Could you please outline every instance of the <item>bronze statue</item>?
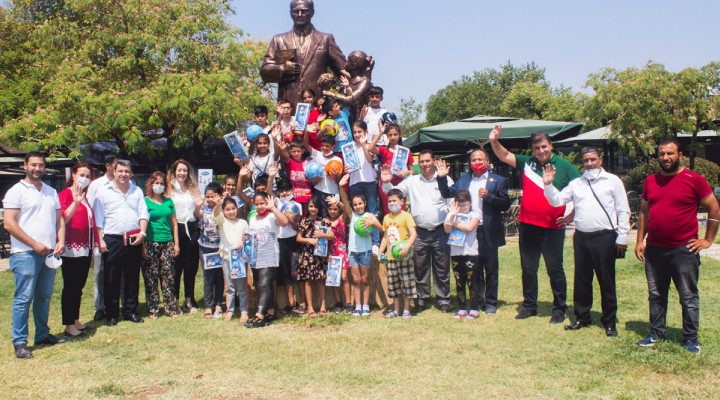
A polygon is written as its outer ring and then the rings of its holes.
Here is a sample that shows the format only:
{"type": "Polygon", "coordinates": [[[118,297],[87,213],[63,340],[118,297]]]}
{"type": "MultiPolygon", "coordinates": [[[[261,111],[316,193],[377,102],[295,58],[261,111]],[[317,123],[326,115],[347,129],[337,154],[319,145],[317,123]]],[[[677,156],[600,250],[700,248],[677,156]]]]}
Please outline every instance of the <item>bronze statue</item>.
{"type": "Polygon", "coordinates": [[[290,4],[290,11],[294,24],[293,29],[289,32],[274,36],[263,59],[261,70],[261,76],[264,82],[278,83],[278,98],[287,98],[295,106],[301,99],[302,90],[308,88],[319,94],[323,93],[317,83],[319,77],[329,69],[339,75],[346,62],[345,57],[336,43],[332,34],[318,32],[311,23],[314,12],[313,0],[292,0],[290,4]]]}
{"type": "Polygon", "coordinates": [[[345,67],[345,71],[350,75],[349,79],[342,74],[340,78],[345,89],[345,95],[332,92],[328,90],[323,90],[323,95],[332,97],[349,107],[352,111],[352,116],[351,120],[355,120],[359,116],[363,106],[368,104],[368,93],[372,85],[371,78],[372,72],[374,65],[374,59],[362,51],[353,51],[348,56],[348,60],[345,67]]]}

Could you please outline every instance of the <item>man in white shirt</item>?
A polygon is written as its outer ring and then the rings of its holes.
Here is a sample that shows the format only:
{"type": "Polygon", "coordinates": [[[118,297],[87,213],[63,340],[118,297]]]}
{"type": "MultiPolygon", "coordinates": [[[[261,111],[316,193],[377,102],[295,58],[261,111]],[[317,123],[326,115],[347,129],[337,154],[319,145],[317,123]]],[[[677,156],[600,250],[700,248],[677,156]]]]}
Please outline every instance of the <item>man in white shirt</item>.
{"type": "MultiPolygon", "coordinates": [[[[101,254],[93,255],[94,285],[94,301],[95,311],[94,320],[99,321],[105,318],[104,303],[104,269],[103,258],[101,254]]],[[[116,161],[119,159],[117,156],[112,155],[105,157],[105,175],[92,181],[88,188],[86,195],[88,204],[93,205],[98,192],[111,183],[114,179],[114,170],[116,161]]]]}
{"type": "Polygon", "coordinates": [[[136,323],[145,322],[137,313],[140,266],[142,259],[142,247],[149,218],[148,210],[142,190],[131,182],[132,170],[130,162],[125,160],[117,160],[114,171],[114,180],[104,190],[100,191],[93,204],[100,241],[100,249],[105,255],[105,275],[104,279],[105,301],[105,312],[108,326],[116,326],[119,315],[119,304],[121,280],[124,284],[123,291],[123,318],[136,323]]]}
{"type": "Polygon", "coordinates": [[[593,291],[592,284],[594,270],[600,286],[602,302],[602,313],[601,322],[608,337],[618,336],[616,325],[617,304],[615,278],[615,256],[624,257],[627,246],[627,237],[630,229],[629,220],[630,212],[626,192],[622,181],[616,175],[606,172],[602,167],[602,158],[597,149],[590,147],[582,150],[583,164],[585,171],[582,177],[572,180],[562,191],[558,191],[552,184],[555,174],[554,168],[550,163],[545,166],[543,180],[545,187],[545,196],[551,205],[557,207],[572,201],[575,209],[574,219],[576,228],[573,239],[575,264],[574,293],[574,312],[577,320],[564,328],[568,330],[578,330],[591,324],[591,311],[593,291]]]}
{"type": "MultiPolygon", "coordinates": [[[[413,246],[414,261],[418,296],[416,300],[416,312],[423,311],[430,296],[430,278],[431,264],[435,292],[440,310],[444,312],[451,312],[450,303],[450,247],[448,243],[448,235],[444,230],[443,225],[449,211],[448,200],[443,198],[439,189],[436,170],[436,161],[432,150],[422,150],[419,155],[420,174],[411,176],[399,183],[395,188],[399,189],[410,199],[410,212],[416,224],[417,232],[417,238],[413,246]]],[[[393,187],[390,182],[392,178],[389,167],[384,167],[381,174],[382,190],[387,193],[393,187]]],[[[451,178],[447,178],[448,185],[452,186],[454,182],[451,178]]]]}
{"type": "Polygon", "coordinates": [[[57,191],[41,181],[46,169],[45,156],[36,152],[31,152],[26,155],[24,165],[26,177],[11,188],[3,199],[4,211],[4,227],[11,236],[11,256],[9,261],[15,280],[15,293],[12,306],[12,340],[17,358],[32,358],[32,351],[27,347],[28,323],[31,303],[35,324],[35,345],[53,345],[65,342],[65,339],[58,338],[51,334],[48,325],[50,302],[53,291],[56,270],[45,264],[49,256],[58,256],[64,252],[64,225],[57,191]]]}

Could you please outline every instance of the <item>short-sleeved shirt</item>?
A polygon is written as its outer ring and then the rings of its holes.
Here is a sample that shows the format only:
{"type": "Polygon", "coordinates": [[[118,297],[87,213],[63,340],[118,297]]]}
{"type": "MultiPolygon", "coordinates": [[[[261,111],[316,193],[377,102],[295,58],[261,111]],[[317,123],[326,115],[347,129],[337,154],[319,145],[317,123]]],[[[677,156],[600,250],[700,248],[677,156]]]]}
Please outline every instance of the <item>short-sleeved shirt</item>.
{"type": "Polygon", "coordinates": [[[333,151],[340,154],[342,146],[346,144],[353,141],[352,128],[350,125],[349,118],[350,112],[348,107],[344,107],[341,111],[339,116],[335,120],[339,128],[337,133],[335,137],[335,145],[333,151]]]}
{"type": "Polygon", "coordinates": [[[397,216],[390,214],[386,215],[383,220],[383,229],[388,240],[388,246],[386,252],[386,257],[390,260],[395,260],[392,256],[391,248],[394,243],[398,241],[404,241],[408,239],[410,234],[409,228],[416,226],[411,214],[405,211],[401,211],[397,216]]]}
{"type": "Polygon", "coordinates": [[[214,209],[207,205],[203,205],[200,210],[202,215],[199,220],[200,235],[198,241],[200,246],[208,248],[219,248],[220,238],[219,230],[214,218],[214,209]]]}
{"type": "MultiPolygon", "coordinates": [[[[293,229],[292,225],[289,222],[287,225],[279,227],[279,231],[278,238],[283,239],[291,238],[296,236],[298,232],[293,229]]],[[[275,204],[276,208],[282,212],[284,204],[280,199],[276,199],[275,204]]],[[[297,206],[300,211],[299,216],[297,220],[302,217],[302,206],[297,202],[291,200],[288,204],[293,204],[297,206]]]]}
{"type": "MultiPolygon", "coordinates": [[[[395,151],[386,146],[378,146],[378,152],[382,165],[382,166],[391,167],[393,158],[395,154],[395,151]]],[[[414,158],[412,153],[408,153],[407,167],[409,171],[413,171],[414,158]]],[[[393,185],[397,185],[403,179],[397,176],[393,176],[391,182],[393,185]]]]}
{"type": "Polygon", "coordinates": [[[150,217],[149,219],[146,233],[147,235],[146,240],[153,242],[166,242],[173,241],[173,234],[171,224],[171,218],[175,211],[174,202],[169,198],[164,198],[161,204],[155,202],[146,197],[145,199],[150,217]]]}
{"type": "MultiPolygon", "coordinates": [[[[465,240],[463,246],[450,246],[451,256],[471,256],[479,254],[477,236],[477,227],[470,232],[466,232],[465,240]]],[[[465,213],[470,216],[471,220],[474,219],[480,220],[480,216],[478,212],[474,211],[469,211],[471,212],[465,213]]],[[[449,214],[445,222],[451,223],[450,216],[449,214]]]]}
{"type": "Polygon", "coordinates": [[[388,142],[387,137],[382,133],[380,131],[378,124],[382,116],[388,110],[384,108],[376,108],[368,107],[367,112],[364,118],[364,122],[366,122],[368,135],[367,139],[367,143],[371,143],[378,134],[382,134],[383,135],[379,140],[377,144],[379,146],[386,146],[388,142]]]}
{"type": "Polygon", "coordinates": [[[355,225],[359,219],[368,215],[369,213],[364,213],[363,215],[359,215],[354,212],[353,211],[349,226],[348,252],[364,252],[372,250],[372,242],[371,235],[364,236],[364,237],[357,234],[354,229],[355,225]]]}
{"type": "MultiPolygon", "coordinates": [[[[334,180],[327,174],[323,174],[322,178],[314,185],[315,189],[320,191],[324,193],[333,194],[339,194],[339,190],[338,183],[334,180]]],[[[336,160],[342,163],[342,160],[337,156],[332,153],[329,157],[324,155],[321,151],[313,150],[311,154],[313,161],[317,162],[324,170],[328,163],[332,160],[336,160]]]]}
{"type": "Polygon", "coordinates": [[[278,240],[279,228],[274,214],[270,213],[265,217],[259,220],[255,214],[250,220],[248,232],[255,235],[257,248],[256,253],[256,262],[255,267],[256,269],[272,267],[277,267],[279,264],[279,251],[278,240]]]}
{"type": "Polygon", "coordinates": [[[654,246],[666,248],[676,248],[687,245],[690,240],[698,238],[698,230],[697,213],[700,201],[714,192],[703,176],[687,169],[683,170],[672,176],[667,176],[657,173],[649,176],[643,184],[642,199],[648,202],[649,208],[647,226],[647,244],[654,246]]]}
{"type": "MultiPolygon", "coordinates": [[[[561,229],[556,222],[557,218],[564,216],[565,206],[552,207],[544,196],[543,166],[535,156],[521,155],[515,155],[516,167],[522,174],[522,181],[523,195],[520,207],[519,222],[551,229],[561,229]]],[[[581,176],[575,167],[569,162],[554,154],[548,162],[555,166],[556,172],[553,184],[560,191],[574,179],[581,176]]]]}
{"type": "MultiPolygon", "coordinates": [[[[31,183],[21,180],[7,192],[3,200],[4,208],[10,210],[19,210],[17,221],[18,225],[27,235],[51,249],[55,247],[57,239],[56,231],[57,213],[61,208],[57,191],[43,182],[40,191],[31,183]]],[[[11,236],[11,253],[33,251],[32,247],[11,236]]]]}
{"type": "Polygon", "coordinates": [[[288,173],[293,189],[294,200],[300,203],[307,203],[312,195],[312,189],[309,181],[307,180],[305,172],[304,163],[291,158],[287,160],[287,167],[288,173]]]}
{"type": "Polygon", "coordinates": [[[349,182],[350,186],[360,183],[375,182],[377,176],[373,167],[371,163],[367,161],[365,154],[365,150],[356,143],[355,144],[355,148],[358,160],[359,160],[360,168],[350,173],[350,178],[349,182]]]}

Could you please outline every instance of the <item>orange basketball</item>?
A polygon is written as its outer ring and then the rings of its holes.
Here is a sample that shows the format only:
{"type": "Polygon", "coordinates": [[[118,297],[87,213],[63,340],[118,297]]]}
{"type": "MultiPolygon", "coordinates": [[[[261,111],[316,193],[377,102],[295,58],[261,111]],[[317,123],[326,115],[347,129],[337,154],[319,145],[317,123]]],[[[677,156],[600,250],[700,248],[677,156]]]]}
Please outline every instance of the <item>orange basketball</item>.
{"type": "Polygon", "coordinates": [[[336,175],[342,173],[343,169],[343,167],[342,162],[341,162],[337,160],[330,160],[326,165],[325,169],[326,173],[336,175]]]}

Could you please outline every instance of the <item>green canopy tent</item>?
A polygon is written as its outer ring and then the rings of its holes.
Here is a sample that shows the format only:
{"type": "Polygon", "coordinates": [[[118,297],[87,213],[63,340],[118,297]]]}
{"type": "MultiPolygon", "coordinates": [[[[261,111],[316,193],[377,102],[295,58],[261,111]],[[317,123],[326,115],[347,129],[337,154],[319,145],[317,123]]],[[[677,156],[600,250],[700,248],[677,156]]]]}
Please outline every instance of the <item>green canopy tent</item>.
{"type": "MultiPolygon", "coordinates": [[[[579,134],[583,124],[571,122],[561,122],[499,117],[477,116],[467,119],[423,128],[403,141],[403,145],[414,151],[429,149],[439,153],[460,153],[475,141],[488,139],[490,133],[496,124],[502,125],[501,141],[505,147],[516,148],[527,148],[527,140],[533,132],[542,131],[555,140],[565,139],[579,134]]],[[[470,147],[478,147],[474,145],[470,147]]]]}

